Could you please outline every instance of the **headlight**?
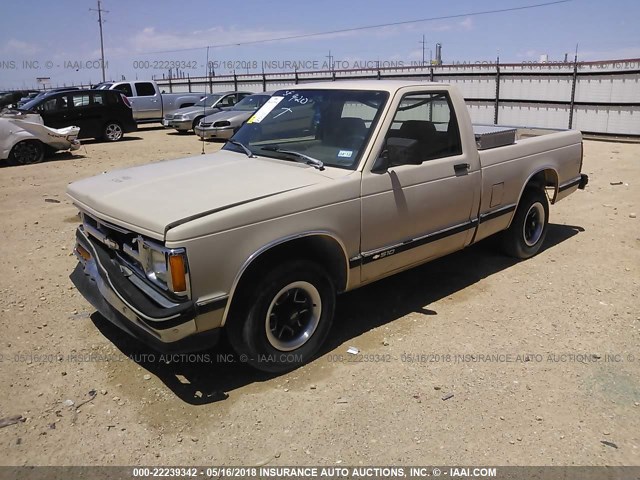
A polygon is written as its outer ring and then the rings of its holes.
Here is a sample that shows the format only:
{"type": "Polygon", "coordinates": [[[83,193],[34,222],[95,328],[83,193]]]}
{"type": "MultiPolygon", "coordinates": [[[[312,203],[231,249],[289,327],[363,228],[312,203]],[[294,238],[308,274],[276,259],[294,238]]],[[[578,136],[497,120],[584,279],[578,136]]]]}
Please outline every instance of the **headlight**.
{"type": "Polygon", "coordinates": [[[231,125],[229,121],[218,121],[213,124],[213,127],[219,128],[220,127],[227,127],[231,125]]]}
{"type": "Polygon", "coordinates": [[[178,296],[187,296],[189,288],[188,271],[185,249],[168,249],[139,237],[138,240],[138,259],[146,277],[153,283],[163,289],[168,290],[178,296]]]}

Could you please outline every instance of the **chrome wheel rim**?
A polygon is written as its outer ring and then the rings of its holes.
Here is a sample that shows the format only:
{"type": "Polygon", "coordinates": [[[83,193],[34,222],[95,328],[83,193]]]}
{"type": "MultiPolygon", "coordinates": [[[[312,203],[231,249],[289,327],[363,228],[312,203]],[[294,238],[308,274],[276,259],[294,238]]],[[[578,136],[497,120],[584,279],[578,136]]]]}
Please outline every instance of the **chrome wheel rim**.
{"type": "Polygon", "coordinates": [[[14,149],[14,157],[17,163],[24,165],[38,163],[40,159],[40,150],[38,145],[32,142],[22,142],[15,145],[14,149]]]}
{"type": "Polygon", "coordinates": [[[122,136],[122,128],[117,124],[108,124],[105,130],[107,138],[112,141],[116,141],[120,139],[122,136]]]}
{"type": "Polygon", "coordinates": [[[297,349],[306,343],[317,329],[322,311],[322,306],[320,294],[316,287],[310,283],[303,281],[299,281],[291,283],[283,288],[275,295],[268,308],[265,323],[266,336],[271,346],[280,351],[289,351],[297,349]]]}
{"type": "Polygon", "coordinates": [[[529,209],[525,217],[525,220],[523,228],[523,237],[527,246],[531,247],[537,244],[541,237],[544,229],[545,219],[545,211],[543,205],[539,202],[535,202],[529,209]]]}

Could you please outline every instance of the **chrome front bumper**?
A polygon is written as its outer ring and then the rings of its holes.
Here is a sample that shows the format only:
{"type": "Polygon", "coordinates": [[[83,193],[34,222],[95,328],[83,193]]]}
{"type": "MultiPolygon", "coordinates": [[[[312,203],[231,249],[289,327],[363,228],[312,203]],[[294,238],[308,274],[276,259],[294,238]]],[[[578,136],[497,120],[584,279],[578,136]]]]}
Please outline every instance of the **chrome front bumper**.
{"type": "Polygon", "coordinates": [[[191,130],[193,125],[192,124],[192,120],[173,120],[163,121],[163,125],[167,127],[176,129],[177,130],[191,130]],[[166,121],[166,126],[165,124],[166,121]]]}
{"type": "Polygon", "coordinates": [[[213,346],[219,334],[219,328],[202,333],[198,333],[195,319],[197,315],[197,306],[190,300],[171,308],[161,308],[137,288],[109,257],[107,250],[91,239],[79,228],[76,235],[77,243],[74,251],[79,263],[71,276],[71,280],[88,302],[94,306],[102,316],[127,333],[160,351],[191,351],[213,346]],[[80,252],[79,247],[90,254],[88,258],[80,252]]]}
{"type": "Polygon", "coordinates": [[[206,139],[216,138],[223,139],[228,139],[232,137],[234,133],[234,127],[218,127],[214,128],[210,127],[206,128],[202,128],[196,125],[194,132],[200,137],[206,139]]]}

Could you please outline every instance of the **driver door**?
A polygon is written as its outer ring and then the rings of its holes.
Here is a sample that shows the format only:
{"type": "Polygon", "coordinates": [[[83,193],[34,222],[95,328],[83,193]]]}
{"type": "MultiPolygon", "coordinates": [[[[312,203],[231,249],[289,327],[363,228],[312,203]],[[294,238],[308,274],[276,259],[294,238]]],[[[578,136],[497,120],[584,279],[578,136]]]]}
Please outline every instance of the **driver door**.
{"type": "Polygon", "coordinates": [[[469,172],[469,165],[475,164],[462,149],[455,112],[447,93],[430,91],[422,93],[408,93],[401,98],[392,123],[386,132],[383,158],[391,152],[389,145],[408,142],[414,147],[410,151],[410,158],[403,157],[406,162],[394,164],[391,157],[381,161],[384,166],[375,165],[372,171],[364,171],[362,179],[361,278],[363,282],[372,281],[396,271],[460,249],[471,239],[475,225],[472,210],[479,172],[469,172]]]}

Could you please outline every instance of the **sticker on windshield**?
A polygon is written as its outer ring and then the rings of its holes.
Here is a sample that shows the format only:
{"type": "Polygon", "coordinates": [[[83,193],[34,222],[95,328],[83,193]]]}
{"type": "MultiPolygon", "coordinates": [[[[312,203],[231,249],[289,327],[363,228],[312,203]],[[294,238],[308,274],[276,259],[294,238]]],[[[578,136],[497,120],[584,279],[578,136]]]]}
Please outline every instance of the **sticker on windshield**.
{"type": "Polygon", "coordinates": [[[259,123],[285,98],[282,96],[273,96],[246,122],[249,123],[259,123]]]}
{"type": "Polygon", "coordinates": [[[338,157],[345,158],[351,158],[353,151],[351,150],[340,150],[338,153],[338,157]]]}

